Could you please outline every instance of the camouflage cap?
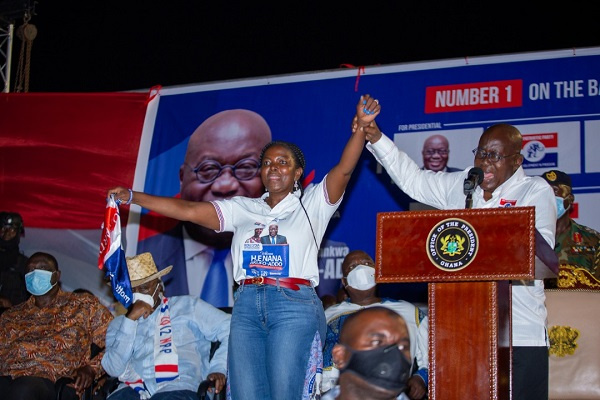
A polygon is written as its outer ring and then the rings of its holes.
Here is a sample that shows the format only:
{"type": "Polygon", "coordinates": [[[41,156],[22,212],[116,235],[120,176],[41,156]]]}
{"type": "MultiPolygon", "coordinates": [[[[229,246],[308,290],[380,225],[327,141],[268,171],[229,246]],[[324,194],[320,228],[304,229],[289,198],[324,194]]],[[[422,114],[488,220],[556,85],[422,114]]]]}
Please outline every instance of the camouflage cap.
{"type": "Polygon", "coordinates": [[[550,185],[557,185],[562,184],[567,186],[570,188],[572,187],[571,178],[565,173],[561,171],[557,170],[550,170],[541,175],[550,185]]]}

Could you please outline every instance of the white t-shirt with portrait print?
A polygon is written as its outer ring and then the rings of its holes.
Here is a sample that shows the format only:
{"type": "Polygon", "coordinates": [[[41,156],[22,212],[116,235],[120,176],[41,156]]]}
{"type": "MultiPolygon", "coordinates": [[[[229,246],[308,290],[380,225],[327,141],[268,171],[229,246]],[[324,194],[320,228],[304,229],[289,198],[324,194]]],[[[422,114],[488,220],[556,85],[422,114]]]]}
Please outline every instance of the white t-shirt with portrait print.
{"type": "Polygon", "coordinates": [[[233,273],[235,281],[239,283],[244,279],[252,277],[254,273],[266,276],[294,277],[311,280],[314,286],[319,285],[318,251],[329,221],[341,203],[343,196],[334,204],[330,203],[325,184],[327,176],[320,183],[307,187],[301,201],[296,193],[291,193],[272,209],[265,200],[269,195],[267,191],[261,198],[236,197],[229,199],[212,201],[220,220],[220,228],[217,232],[229,231],[234,233],[232,244],[233,273]],[[268,235],[268,227],[273,224],[278,224],[278,234],[287,237],[287,244],[279,245],[266,245],[259,243],[246,243],[247,239],[253,236],[258,225],[264,228],[261,236],[268,235]]]}

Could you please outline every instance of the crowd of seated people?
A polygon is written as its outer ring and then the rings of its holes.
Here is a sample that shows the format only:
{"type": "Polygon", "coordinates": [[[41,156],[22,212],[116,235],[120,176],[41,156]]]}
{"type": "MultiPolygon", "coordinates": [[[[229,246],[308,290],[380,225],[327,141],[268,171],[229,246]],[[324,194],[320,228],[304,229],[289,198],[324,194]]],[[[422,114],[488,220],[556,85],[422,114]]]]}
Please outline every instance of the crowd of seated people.
{"type": "Polygon", "coordinates": [[[63,389],[63,399],[79,399],[82,393],[104,374],[101,362],[104,351],[107,328],[114,315],[93,295],[63,291],[60,286],[61,270],[55,257],[48,253],[38,252],[30,256],[26,264],[24,278],[26,287],[31,295],[29,299],[5,310],[0,317],[0,392],[5,400],[45,399],[52,400],[57,398],[57,382],[62,378],[71,378],[73,382],[63,389]]]}

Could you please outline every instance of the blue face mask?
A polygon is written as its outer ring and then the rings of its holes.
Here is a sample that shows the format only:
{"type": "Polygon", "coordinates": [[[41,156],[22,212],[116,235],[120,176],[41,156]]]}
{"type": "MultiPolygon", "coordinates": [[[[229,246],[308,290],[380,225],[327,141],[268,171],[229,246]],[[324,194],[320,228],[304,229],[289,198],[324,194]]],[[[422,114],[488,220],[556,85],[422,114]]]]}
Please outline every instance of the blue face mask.
{"type": "Polygon", "coordinates": [[[51,284],[52,274],[57,271],[51,271],[36,269],[25,275],[26,288],[32,295],[39,296],[43,295],[50,291],[57,283],[51,284]]]}
{"type": "Polygon", "coordinates": [[[555,196],[557,208],[557,219],[561,218],[566,212],[566,210],[564,206],[564,200],[562,197],[556,196],[555,196]]]}

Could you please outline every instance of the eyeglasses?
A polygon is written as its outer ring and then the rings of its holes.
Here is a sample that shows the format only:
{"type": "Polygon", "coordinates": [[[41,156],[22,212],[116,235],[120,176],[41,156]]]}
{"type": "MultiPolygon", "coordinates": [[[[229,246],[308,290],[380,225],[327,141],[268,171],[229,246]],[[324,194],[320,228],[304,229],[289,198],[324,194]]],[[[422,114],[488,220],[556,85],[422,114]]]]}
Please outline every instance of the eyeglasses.
{"type": "Polygon", "coordinates": [[[225,168],[230,168],[234,177],[238,180],[245,181],[254,178],[258,173],[260,164],[257,160],[248,158],[239,161],[234,165],[222,165],[218,162],[213,160],[208,160],[201,163],[195,168],[192,169],[200,183],[211,183],[217,179],[222,173],[225,168]]]}
{"type": "Polygon", "coordinates": [[[505,156],[499,154],[495,152],[487,152],[482,149],[478,148],[476,148],[472,150],[472,151],[475,156],[476,159],[486,159],[486,158],[491,162],[496,163],[506,158],[521,154],[520,152],[505,156]]]}
{"type": "Polygon", "coordinates": [[[428,150],[423,150],[423,154],[427,155],[428,156],[432,156],[436,154],[436,153],[442,156],[444,156],[448,154],[449,152],[449,150],[445,149],[426,149],[428,150]]]}

